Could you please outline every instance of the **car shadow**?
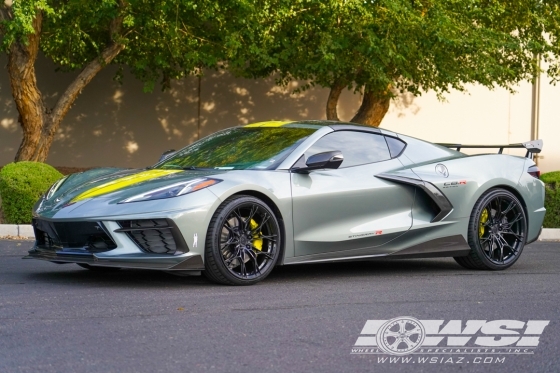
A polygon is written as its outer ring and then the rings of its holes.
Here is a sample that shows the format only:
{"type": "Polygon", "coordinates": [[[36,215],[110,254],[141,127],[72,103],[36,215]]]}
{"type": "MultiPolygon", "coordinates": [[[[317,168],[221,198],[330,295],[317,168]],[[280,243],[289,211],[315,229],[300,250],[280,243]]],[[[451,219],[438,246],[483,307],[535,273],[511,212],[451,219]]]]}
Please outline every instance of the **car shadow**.
{"type": "Polygon", "coordinates": [[[440,258],[436,259],[380,259],[360,261],[321,263],[294,265],[288,265],[276,268],[269,277],[280,279],[303,279],[311,277],[319,277],[324,276],[325,278],[346,277],[396,276],[409,275],[445,275],[463,270],[452,258],[440,258]]]}
{"type": "MultiPolygon", "coordinates": [[[[367,278],[382,276],[427,276],[456,274],[461,271],[471,275],[475,272],[464,270],[450,258],[432,259],[386,260],[381,259],[364,261],[291,265],[277,267],[261,284],[295,283],[294,282],[320,279],[367,278]]],[[[46,283],[69,284],[83,286],[98,286],[144,288],[148,287],[161,288],[182,287],[186,285],[206,287],[219,286],[209,281],[203,276],[189,276],[183,277],[160,271],[133,269],[124,269],[113,272],[97,272],[81,268],[71,264],[62,264],[59,270],[57,267],[43,271],[35,271],[26,275],[27,280],[46,283]]]]}

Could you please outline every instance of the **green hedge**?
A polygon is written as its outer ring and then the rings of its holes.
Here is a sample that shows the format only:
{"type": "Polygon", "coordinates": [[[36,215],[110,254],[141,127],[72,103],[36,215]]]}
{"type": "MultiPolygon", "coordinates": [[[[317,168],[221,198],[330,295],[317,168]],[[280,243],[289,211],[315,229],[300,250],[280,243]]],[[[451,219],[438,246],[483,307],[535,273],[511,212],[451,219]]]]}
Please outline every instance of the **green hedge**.
{"type": "Polygon", "coordinates": [[[541,175],[541,179],[545,184],[545,201],[546,215],[543,223],[543,227],[548,228],[560,228],[560,171],[555,171],[541,175]]]}
{"type": "Polygon", "coordinates": [[[0,196],[2,200],[2,208],[4,217],[7,224],[27,224],[31,223],[32,216],[31,212],[33,206],[36,202],[49,188],[52,184],[63,176],[62,174],[52,167],[46,164],[37,162],[19,162],[6,165],[0,171],[0,196]]]}

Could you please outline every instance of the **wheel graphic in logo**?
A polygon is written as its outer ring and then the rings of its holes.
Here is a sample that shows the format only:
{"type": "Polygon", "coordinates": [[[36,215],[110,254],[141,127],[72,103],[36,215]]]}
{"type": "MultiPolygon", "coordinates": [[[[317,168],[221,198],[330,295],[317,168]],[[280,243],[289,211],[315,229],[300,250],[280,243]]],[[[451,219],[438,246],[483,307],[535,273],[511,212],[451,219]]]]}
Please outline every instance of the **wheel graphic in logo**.
{"type": "Polygon", "coordinates": [[[440,163],[435,166],[435,171],[440,174],[446,178],[449,176],[449,172],[447,168],[444,164],[443,164],[440,163]]]}
{"type": "Polygon", "coordinates": [[[424,327],[420,321],[411,317],[398,317],[388,321],[380,327],[376,335],[377,345],[381,350],[389,354],[398,355],[404,355],[412,353],[421,347],[426,335],[424,327]]]}

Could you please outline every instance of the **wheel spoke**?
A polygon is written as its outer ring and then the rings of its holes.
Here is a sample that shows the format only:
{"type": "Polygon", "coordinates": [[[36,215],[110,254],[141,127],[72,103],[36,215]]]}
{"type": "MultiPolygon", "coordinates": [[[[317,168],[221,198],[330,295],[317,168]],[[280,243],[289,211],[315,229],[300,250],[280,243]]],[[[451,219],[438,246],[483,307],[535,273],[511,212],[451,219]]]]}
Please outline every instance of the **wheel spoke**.
{"type": "Polygon", "coordinates": [[[521,241],[522,240],[524,236],[516,233],[514,232],[510,229],[502,231],[502,234],[506,234],[515,236],[517,240],[521,241]]]}
{"type": "Polygon", "coordinates": [[[409,348],[415,344],[410,340],[408,336],[407,336],[403,338],[402,339],[401,341],[405,343],[407,346],[407,348],[409,348]]]}
{"type": "Polygon", "coordinates": [[[392,349],[398,347],[398,346],[401,342],[402,341],[401,338],[396,338],[394,342],[389,345],[390,348],[392,349]]]}
{"type": "Polygon", "coordinates": [[[258,261],[258,257],[257,257],[256,253],[251,250],[248,250],[249,254],[253,260],[255,271],[261,274],[261,272],[258,261]]]}
{"type": "Polygon", "coordinates": [[[235,215],[236,220],[237,218],[238,224],[238,229],[240,228],[244,228],[246,224],[245,220],[244,220],[240,214],[241,213],[236,210],[238,209],[236,209],[232,211],[235,215]]]}
{"type": "Polygon", "coordinates": [[[233,229],[229,223],[230,222],[226,220],[223,226],[225,228],[232,234],[236,234],[235,233],[233,229]]]}
{"type": "Polygon", "coordinates": [[[234,244],[236,244],[239,242],[235,241],[234,242],[234,237],[230,237],[225,243],[221,244],[221,250],[222,250],[227,246],[234,244]]]}
{"type": "Polygon", "coordinates": [[[500,241],[498,237],[497,241],[499,248],[500,252],[499,257],[499,261],[503,262],[504,254],[504,245],[500,241]]]}
{"type": "Polygon", "coordinates": [[[485,238],[480,240],[481,245],[482,244],[485,243],[491,239],[491,235],[490,235],[485,238]]]}
{"type": "Polygon", "coordinates": [[[247,271],[244,260],[243,256],[241,256],[241,261],[240,259],[241,265],[241,274],[243,277],[247,277],[247,271]]]}
{"type": "Polygon", "coordinates": [[[514,202],[516,201],[511,201],[507,208],[502,213],[502,215],[504,215],[508,213],[510,211],[515,207],[518,205],[514,202]]]}
{"type": "Polygon", "coordinates": [[[503,247],[505,248],[507,247],[513,256],[518,254],[518,250],[513,246],[508,243],[503,236],[500,236],[500,240],[501,239],[503,243],[503,247]]]}
{"type": "Polygon", "coordinates": [[[261,251],[257,251],[259,252],[256,252],[257,257],[259,255],[263,255],[267,258],[271,260],[273,259],[273,257],[270,253],[261,251]]]}
{"type": "Polygon", "coordinates": [[[407,331],[404,333],[408,336],[416,334],[419,334],[421,332],[419,328],[416,325],[415,328],[409,331],[407,331]]]}
{"type": "Polygon", "coordinates": [[[396,337],[397,337],[401,334],[398,332],[396,332],[388,330],[388,331],[385,332],[385,336],[396,337]]]}
{"type": "Polygon", "coordinates": [[[230,267],[234,260],[239,259],[239,260],[242,264],[243,260],[241,259],[243,259],[239,254],[239,250],[237,250],[235,255],[234,255],[225,261],[226,266],[228,266],[228,268],[234,268],[238,266],[230,267]]]}
{"type": "Polygon", "coordinates": [[[494,240],[494,235],[492,235],[490,236],[491,240],[489,244],[489,258],[492,259],[493,259],[494,255],[494,244],[495,238],[494,240]]]}
{"type": "Polygon", "coordinates": [[[270,218],[271,216],[269,214],[265,213],[263,218],[261,222],[258,226],[258,227],[250,231],[253,233],[254,232],[260,232],[260,231],[264,225],[270,218]]]}
{"type": "Polygon", "coordinates": [[[518,213],[518,214],[514,220],[510,222],[507,223],[509,227],[513,226],[513,224],[517,222],[522,220],[523,218],[522,213],[518,213]]]}
{"type": "Polygon", "coordinates": [[[258,237],[261,238],[266,239],[273,242],[276,242],[276,239],[277,235],[262,235],[258,237]]]}
{"type": "Polygon", "coordinates": [[[250,223],[258,209],[258,206],[254,205],[252,205],[251,208],[251,210],[248,217],[247,218],[245,222],[246,222],[245,227],[244,227],[247,231],[248,227],[249,229],[250,223]]]}
{"type": "Polygon", "coordinates": [[[502,204],[501,197],[496,197],[496,202],[497,206],[496,207],[495,218],[499,218],[501,215],[501,206],[502,204]]]}

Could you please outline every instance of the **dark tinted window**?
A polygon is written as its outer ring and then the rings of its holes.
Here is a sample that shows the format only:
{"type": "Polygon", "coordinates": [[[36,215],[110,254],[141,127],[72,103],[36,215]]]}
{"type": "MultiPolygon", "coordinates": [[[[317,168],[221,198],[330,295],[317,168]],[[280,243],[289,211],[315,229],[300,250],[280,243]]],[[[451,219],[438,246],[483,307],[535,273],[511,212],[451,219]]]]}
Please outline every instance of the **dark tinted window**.
{"type": "Polygon", "coordinates": [[[305,153],[306,159],[311,155],[324,152],[338,150],[342,152],[344,160],[340,168],[348,167],[387,160],[391,158],[386,141],[383,136],[371,133],[350,131],[340,131],[330,133],[321,138],[311,147],[305,153]]]}
{"type": "Polygon", "coordinates": [[[406,144],[400,140],[392,137],[385,137],[386,140],[389,148],[390,153],[392,158],[398,157],[403,150],[405,148],[406,144]]]}

